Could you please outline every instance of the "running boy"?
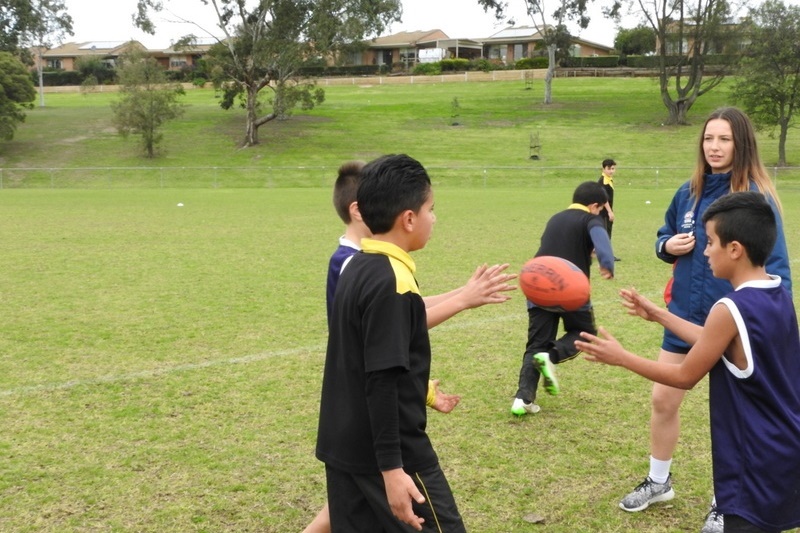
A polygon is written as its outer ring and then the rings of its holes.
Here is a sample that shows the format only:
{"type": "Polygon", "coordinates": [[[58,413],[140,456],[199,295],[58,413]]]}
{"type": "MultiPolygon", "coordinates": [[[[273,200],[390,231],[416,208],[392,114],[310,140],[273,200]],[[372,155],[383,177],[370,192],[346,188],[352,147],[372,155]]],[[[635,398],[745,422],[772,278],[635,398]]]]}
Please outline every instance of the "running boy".
{"type": "MultiPolygon", "coordinates": [[[[539,307],[529,301],[527,305],[529,318],[528,339],[520,371],[518,389],[511,407],[512,414],[519,416],[536,413],[541,409],[534,402],[541,373],[544,378],[546,391],[553,395],[558,394],[559,387],[553,366],[573,358],[579,353],[574,344],[581,331],[596,332],[591,301],[577,311],[568,312],[539,307]],[[563,321],[565,334],[556,341],[559,319],[563,321]]],[[[578,185],[573,194],[572,205],[551,217],[544,230],[536,256],[556,256],[571,261],[589,277],[592,251],[596,252],[600,267],[601,276],[605,279],[613,279],[614,257],[608,233],[602,220],[598,215],[603,210],[608,198],[601,184],[588,181],[578,185]]]]}
{"type": "Polygon", "coordinates": [[[690,389],[708,373],[713,473],[717,509],[724,515],[724,532],[777,532],[800,526],[800,336],[792,298],[777,276],[767,274],[764,265],[776,241],[777,227],[775,216],[765,197],[758,192],[736,192],[719,198],[710,205],[702,217],[708,238],[704,254],[715,277],[729,280],[736,289],[713,305],[703,327],[686,321],[657,306],[631,289],[620,292],[630,313],[660,324],[693,346],[680,364],[670,364],[643,358],[626,351],[613,336],[601,327],[600,338],[591,333],[581,334],[585,341],[576,341],[577,348],[587,353],[587,360],[624,367],[651,380],[676,388],[690,389]]]}
{"type": "Polygon", "coordinates": [[[408,252],[423,248],[429,239],[435,219],[430,180],[423,166],[406,155],[383,156],[363,167],[356,205],[373,238],[362,239],[363,252],[355,255],[340,278],[333,307],[324,375],[316,456],[325,463],[332,530],[360,532],[386,531],[407,532],[408,525],[417,530],[465,531],[464,525],[425,429],[431,352],[428,335],[429,319],[414,275],[415,265],[408,252]]]}

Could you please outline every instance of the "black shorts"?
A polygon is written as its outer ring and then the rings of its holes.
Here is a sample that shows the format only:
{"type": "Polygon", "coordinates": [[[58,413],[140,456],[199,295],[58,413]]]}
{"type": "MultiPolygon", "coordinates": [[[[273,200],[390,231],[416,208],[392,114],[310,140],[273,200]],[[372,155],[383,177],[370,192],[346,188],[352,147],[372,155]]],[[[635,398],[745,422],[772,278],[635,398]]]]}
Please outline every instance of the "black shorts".
{"type": "MultiPolygon", "coordinates": [[[[382,475],[357,475],[341,471],[326,465],[327,491],[332,533],[407,533],[416,531],[410,525],[400,522],[390,511],[382,475]]],[[[413,512],[424,519],[423,531],[441,533],[465,533],[466,530],[447,481],[438,464],[421,472],[408,472],[425,498],[423,505],[412,502],[413,512]]]]}

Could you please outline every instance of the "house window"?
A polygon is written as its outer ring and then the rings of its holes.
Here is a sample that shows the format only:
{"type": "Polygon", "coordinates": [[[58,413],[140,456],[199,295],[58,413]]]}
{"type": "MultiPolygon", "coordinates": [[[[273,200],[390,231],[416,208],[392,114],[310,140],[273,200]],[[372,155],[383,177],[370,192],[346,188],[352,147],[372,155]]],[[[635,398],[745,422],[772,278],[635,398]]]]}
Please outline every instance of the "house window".
{"type": "Polygon", "coordinates": [[[62,69],[62,63],[60,59],[51,59],[47,61],[47,66],[48,68],[57,69],[62,69]]]}
{"type": "Polygon", "coordinates": [[[354,51],[348,53],[345,60],[347,65],[363,65],[363,55],[360,51],[358,52],[354,51]]]}
{"type": "Polygon", "coordinates": [[[187,65],[187,61],[186,60],[176,59],[171,59],[170,62],[170,67],[173,68],[181,68],[186,66],[187,65]]]}
{"type": "Polygon", "coordinates": [[[520,44],[515,44],[513,52],[514,52],[514,61],[528,57],[527,56],[527,48],[528,50],[527,44],[522,43],[520,44]]]}
{"type": "Polygon", "coordinates": [[[507,47],[504,45],[494,45],[489,48],[489,59],[497,59],[505,62],[506,58],[507,47]]]}
{"type": "Polygon", "coordinates": [[[412,48],[401,48],[400,51],[400,61],[406,65],[411,65],[416,64],[416,49],[412,48]]]}

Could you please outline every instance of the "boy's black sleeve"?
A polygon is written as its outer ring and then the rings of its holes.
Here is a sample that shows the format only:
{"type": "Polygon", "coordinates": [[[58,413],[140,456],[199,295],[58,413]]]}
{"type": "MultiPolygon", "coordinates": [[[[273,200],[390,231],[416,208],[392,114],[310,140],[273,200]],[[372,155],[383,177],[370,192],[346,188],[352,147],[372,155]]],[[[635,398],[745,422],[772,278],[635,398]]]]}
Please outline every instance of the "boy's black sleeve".
{"type": "Polygon", "coordinates": [[[383,471],[399,468],[403,466],[400,442],[398,389],[398,381],[401,375],[405,370],[399,367],[366,373],[366,395],[376,457],[379,469],[383,471]]]}

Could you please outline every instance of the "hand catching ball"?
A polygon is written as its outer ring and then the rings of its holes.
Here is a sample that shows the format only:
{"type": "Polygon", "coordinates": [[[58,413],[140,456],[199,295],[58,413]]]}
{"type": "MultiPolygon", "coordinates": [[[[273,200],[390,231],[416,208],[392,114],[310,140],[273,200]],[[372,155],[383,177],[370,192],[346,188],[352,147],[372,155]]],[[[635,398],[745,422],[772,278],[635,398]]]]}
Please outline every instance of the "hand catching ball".
{"type": "Polygon", "coordinates": [[[590,294],[590,285],[589,280],[582,270],[568,260],[553,256],[541,256],[528,260],[523,267],[519,276],[519,284],[522,291],[530,301],[538,306],[558,311],[576,311],[589,302],[590,294]]]}

